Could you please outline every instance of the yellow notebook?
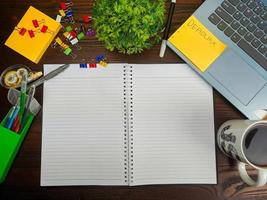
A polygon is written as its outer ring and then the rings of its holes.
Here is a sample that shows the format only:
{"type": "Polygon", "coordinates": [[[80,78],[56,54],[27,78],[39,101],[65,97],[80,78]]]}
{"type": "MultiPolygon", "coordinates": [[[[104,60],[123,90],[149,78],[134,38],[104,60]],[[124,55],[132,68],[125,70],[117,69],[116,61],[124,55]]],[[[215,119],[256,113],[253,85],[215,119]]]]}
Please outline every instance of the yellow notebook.
{"type": "Polygon", "coordinates": [[[61,27],[60,23],[57,22],[53,19],[31,6],[30,6],[25,14],[18,24],[14,29],[12,33],[5,43],[5,45],[9,47],[30,60],[35,63],[38,63],[52,41],[59,31],[61,27]]]}
{"type": "Polygon", "coordinates": [[[187,57],[201,72],[204,72],[223,52],[228,46],[222,42],[205,27],[196,17],[192,15],[169,39],[168,41],[187,57]]]}

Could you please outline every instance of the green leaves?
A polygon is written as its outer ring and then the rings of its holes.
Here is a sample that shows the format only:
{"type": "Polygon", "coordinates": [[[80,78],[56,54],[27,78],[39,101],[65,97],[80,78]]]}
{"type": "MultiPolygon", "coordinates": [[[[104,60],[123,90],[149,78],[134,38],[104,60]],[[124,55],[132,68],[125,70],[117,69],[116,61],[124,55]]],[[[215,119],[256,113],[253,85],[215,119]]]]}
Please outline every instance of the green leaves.
{"type": "Polygon", "coordinates": [[[141,53],[144,49],[149,48],[160,41],[159,33],[163,30],[164,20],[164,15],[165,9],[164,4],[164,0],[96,0],[93,9],[94,29],[96,30],[98,39],[101,41],[103,41],[107,49],[111,51],[117,50],[122,53],[126,54],[130,54],[141,53]]]}

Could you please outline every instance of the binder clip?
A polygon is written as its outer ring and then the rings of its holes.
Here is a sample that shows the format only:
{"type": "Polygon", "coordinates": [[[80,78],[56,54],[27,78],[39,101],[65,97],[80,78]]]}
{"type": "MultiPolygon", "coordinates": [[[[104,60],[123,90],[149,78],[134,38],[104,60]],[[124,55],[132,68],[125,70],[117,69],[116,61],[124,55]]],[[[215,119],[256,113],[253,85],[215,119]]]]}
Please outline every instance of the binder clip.
{"type": "Polygon", "coordinates": [[[94,37],[96,34],[95,30],[91,28],[89,28],[86,33],[87,36],[90,37],[94,37]]]}
{"type": "Polygon", "coordinates": [[[80,26],[80,32],[83,32],[85,35],[86,31],[85,26],[82,24],[80,26]]]}
{"type": "Polygon", "coordinates": [[[89,68],[97,68],[97,62],[96,64],[95,59],[91,59],[91,61],[88,65],[89,68]]]}
{"type": "Polygon", "coordinates": [[[32,19],[33,26],[36,28],[40,27],[38,26],[45,23],[45,20],[43,19],[39,21],[35,19],[33,21],[32,19]]]}
{"type": "Polygon", "coordinates": [[[59,37],[57,37],[51,47],[53,48],[57,48],[55,47],[60,46],[61,49],[65,55],[70,56],[74,59],[78,56],[75,54],[73,54],[72,49],[68,46],[70,45],[65,44],[59,37]]]}
{"type": "Polygon", "coordinates": [[[15,30],[17,30],[21,36],[24,36],[27,31],[27,29],[25,28],[21,28],[15,27],[15,30]]]}
{"type": "Polygon", "coordinates": [[[99,64],[103,67],[107,67],[108,65],[108,63],[104,60],[102,60],[102,62],[101,60],[99,64]]]}
{"type": "Polygon", "coordinates": [[[97,68],[97,64],[95,63],[90,63],[89,66],[89,68],[97,68]]]}
{"type": "Polygon", "coordinates": [[[57,15],[56,17],[56,21],[59,23],[61,23],[62,17],[61,15],[57,15]]]}
{"type": "Polygon", "coordinates": [[[87,64],[85,63],[81,63],[80,66],[80,68],[87,68],[87,64]]]}
{"type": "Polygon", "coordinates": [[[103,60],[104,60],[105,56],[102,54],[97,56],[96,57],[96,62],[98,62],[98,63],[103,60]]]}
{"type": "Polygon", "coordinates": [[[75,23],[73,15],[73,12],[71,6],[72,8],[73,4],[70,0],[69,2],[60,2],[59,6],[59,10],[58,10],[61,17],[57,16],[57,20],[55,21],[67,23],[71,23],[73,24],[75,23]]]}
{"type": "Polygon", "coordinates": [[[107,60],[103,54],[100,55],[99,54],[96,58],[96,61],[101,65],[99,66],[106,67],[108,66],[108,64],[107,60]]]}
{"type": "Polygon", "coordinates": [[[59,12],[59,14],[63,17],[67,16],[66,15],[64,11],[65,10],[60,9],[59,12]]]}
{"type": "Polygon", "coordinates": [[[87,67],[87,63],[84,62],[86,62],[85,59],[82,59],[80,66],[80,68],[86,69],[87,67]]]}
{"type": "Polygon", "coordinates": [[[78,41],[77,35],[75,31],[70,31],[72,32],[67,32],[63,33],[63,35],[66,39],[67,41],[71,43],[71,44],[77,48],[77,50],[81,50],[81,46],[78,44],[79,40],[78,41]]]}
{"type": "Polygon", "coordinates": [[[38,30],[43,33],[47,33],[54,34],[54,32],[48,29],[48,26],[44,25],[43,25],[41,29],[38,30]]]}
{"type": "Polygon", "coordinates": [[[85,34],[82,32],[80,32],[77,36],[78,40],[81,40],[85,38],[85,34]]]}
{"type": "Polygon", "coordinates": [[[85,24],[89,24],[89,23],[92,19],[92,17],[88,15],[85,15],[83,18],[83,20],[85,24]]]}
{"type": "Polygon", "coordinates": [[[66,13],[66,16],[65,16],[68,22],[72,24],[76,23],[75,22],[73,15],[74,17],[73,12],[71,9],[68,9],[66,13]]]}
{"type": "Polygon", "coordinates": [[[80,41],[76,38],[72,38],[74,39],[70,40],[70,43],[78,49],[76,50],[81,50],[81,46],[77,43],[80,41]]]}
{"type": "Polygon", "coordinates": [[[31,30],[28,30],[28,33],[30,37],[31,38],[35,37],[35,31],[31,30]]]}
{"type": "Polygon", "coordinates": [[[66,10],[70,7],[74,5],[72,4],[74,3],[70,2],[65,3],[67,2],[61,2],[60,4],[60,8],[64,10],[66,10]]]}
{"type": "Polygon", "coordinates": [[[68,32],[72,31],[72,27],[71,26],[67,26],[65,29],[67,33],[68,32]]]}

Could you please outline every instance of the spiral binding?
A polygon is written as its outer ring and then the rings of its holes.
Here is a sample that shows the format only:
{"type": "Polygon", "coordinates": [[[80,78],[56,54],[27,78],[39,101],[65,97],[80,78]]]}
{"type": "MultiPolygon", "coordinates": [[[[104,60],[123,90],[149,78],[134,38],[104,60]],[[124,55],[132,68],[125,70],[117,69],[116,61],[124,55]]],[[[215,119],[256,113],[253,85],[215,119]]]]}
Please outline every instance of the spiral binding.
{"type": "Polygon", "coordinates": [[[132,77],[133,72],[133,68],[134,67],[130,66],[128,79],[129,79],[128,85],[129,87],[129,104],[128,108],[129,110],[128,114],[129,124],[128,122],[129,130],[128,138],[129,140],[129,167],[130,183],[133,183],[134,175],[134,171],[133,173],[134,168],[133,151],[134,146],[133,135],[133,75],[132,77]]]}
{"type": "Polygon", "coordinates": [[[133,131],[133,96],[132,92],[133,92],[132,71],[132,66],[124,66],[123,69],[123,81],[124,107],[124,137],[124,173],[125,183],[133,183],[133,131]]]}
{"type": "Polygon", "coordinates": [[[129,150],[128,133],[128,113],[127,90],[127,66],[123,66],[123,102],[124,102],[123,105],[124,114],[123,119],[124,117],[123,123],[124,131],[123,135],[124,133],[124,173],[125,183],[128,183],[129,181],[129,170],[128,172],[129,167],[128,154],[129,150]]]}

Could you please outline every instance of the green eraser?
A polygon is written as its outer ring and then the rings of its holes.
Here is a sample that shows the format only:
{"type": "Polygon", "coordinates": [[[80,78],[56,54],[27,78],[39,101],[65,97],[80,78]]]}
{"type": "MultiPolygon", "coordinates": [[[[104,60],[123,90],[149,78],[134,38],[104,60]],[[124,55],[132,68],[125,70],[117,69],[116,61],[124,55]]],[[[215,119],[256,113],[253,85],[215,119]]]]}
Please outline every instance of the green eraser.
{"type": "Polygon", "coordinates": [[[84,38],[85,36],[86,35],[82,32],[78,34],[77,38],[80,40],[84,38]]]}
{"type": "Polygon", "coordinates": [[[72,31],[72,27],[71,26],[67,26],[66,28],[66,32],[68,32],[72,31]]]}
{"type": "Polygon", "coordinates": [[[64,54],[68,56],[69,55],[71,54],[72,50],[73,49],[68,48],[64,50],[64,54]]]}

